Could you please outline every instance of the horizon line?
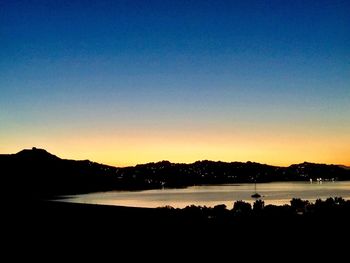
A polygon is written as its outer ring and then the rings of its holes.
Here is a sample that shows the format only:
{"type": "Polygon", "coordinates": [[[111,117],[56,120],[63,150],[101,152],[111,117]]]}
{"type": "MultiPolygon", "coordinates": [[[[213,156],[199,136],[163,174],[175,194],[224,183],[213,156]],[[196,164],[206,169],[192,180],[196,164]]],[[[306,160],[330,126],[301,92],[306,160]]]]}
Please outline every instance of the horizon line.
{"type": "Polygon", "coordinates": [[[305,163],[323,165],[327,165],[342,166],[348,168],[350,168],[350,164],[346,164],[324,163],[307,161],[292,163],[288,165],[275,165],[263,162],[259,162],[250,160],[244,161],[227,161],[208,159],[199,159],[195,161],[187,162],[174,162],[170,160],[166,159],[155,161],[151,161],[143,163],[138,163],[131,165],[119,166],[106,163],[102,162],[95,161],[91,159],[67,159],[64,157],[60,157],[55,154],[53,154],[45,149],[45,148],[36,147],[32,147],[30,148],[24,148],[21,150],[15,153],[0,153],[0,155],[4,154],[5,155],[12,155],[17,154],[25,150],[31,151],[36,150],[42,150],[61,159],[67,160],[82,161],[88,161],[117,168],[123,168],[134,167],[138,165],[145,165],[155,163],[168,162],[174,164],[184,164],[188,165],[193,164],[197,162],[202,162],[206,161],[211,162],[234,163],[252,163],[271,166],[276,167],[289,167],[293,165],[301,164],[305,163]]]}

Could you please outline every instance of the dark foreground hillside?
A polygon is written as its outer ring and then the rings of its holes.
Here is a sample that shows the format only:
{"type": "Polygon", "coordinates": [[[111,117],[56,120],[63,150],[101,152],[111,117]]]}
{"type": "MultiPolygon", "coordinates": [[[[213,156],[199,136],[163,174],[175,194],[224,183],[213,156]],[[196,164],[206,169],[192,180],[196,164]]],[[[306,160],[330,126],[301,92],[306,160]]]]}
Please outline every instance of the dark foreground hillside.
{"type": "MultiPolygon", "coordinates": [[[[0,155],[1,181],[1,188],[6,197],[2,214],[3,239],[6,245],[15,248],[17,252],[33,247],[30,251],[36,256],[52,251],[45,261],[50,262],[60,255],[65,255],[72,251],[82,256],[105,249],[112,253],[114,259],[120,259],[120,255],[126,253],[129,258],[150,255],[152,260],[157,257],[163,260],[180,256],[177,261],[183,261],[185,252],[193,256],[207,259],[209,254],[214,254],[212,261],[217,262],[218,257],[230,255],[233,260],[246,249],[251,250],[245,257],[268,255],[277,251],[287,251],[292,255],[299,255],[299,251],[328,251],[339,254],[343,249],[344,241],[350,237],[350,202],[340,198],[323,201],[313,204],[297,199],[289,206],[278,207],[268,206],[258,203],[252,207],[243,202],[237,202],[232,210],[221,205],[211,208],[190,206],[184,209],[161,208],[155,209],[77,204],[48,201],[53,197],[61,194],[120,189],[159,187],[159,184],[175,182],[176,173],[181,172],[182,178],[179,182],[184,186],[196,180],[221,183],[231,180],[254,180],[259,174],[261,178],[288,179],[290,175],[297,180],[304,180],[309,177],[326,175],[330,178],[344,179],[348,178],[349,170],[336,166],[305,164],[284,168],[279,168],[251,163],[198,162],[190,165],[173,164],[165,162],[122,169],[98,164],[88,161],[63,160],[40,149],[24,150],[16,155],[0,155]],[[233,177],[241,172],[243,177],[233,177]],[[83,247],[82,251],[76,248],[83,247]]],[[[11,257],[23,255],[15,252],[11,257]]],[[[100,258],[107,253],[99,252],[100,258]]]]}
{"type": "MultiPolygon", "coordinates": [[[[221,206],[211,209],[205,209],[198,207],[190,207],[180,210],[167,208],[155,209],[91,205],[44,201],[22,202],[13,205],[4,220],[6,245],[19,251],[27,251],[26,258],[30,255],[35,259],[40,257],[46,261],[74,259],[80,262],[84,259],[91,260],[92,255],[101,261],[113,258],[118,262],[124,262],[125,258],[139,262],[158,260],[164,262],[165,259],[181,263],[185,259],[221,262],[227,261],[227,255],[234,257],[237,262],[256,260],[267,260],[285,258],[297,260],[300,258],[314,260],[329,255],[333,262],[344,262],[335,260],[347,255],[347,242],[350,232],[350,220],[349,201],[341,207],[323,203],[316,209],[309,206],[308,214],[299,214],[305,207],[300,210],[292,210],[301,204],[297,201],[293,209],[282,207],[265,207],[263,212],[249,208],[241,202],[234,211],[228,210],[221,206]]],[[[23,254],[11,254],[12,258],[23,254]]]]}
{"type": "Polygon", "coordinates": [[[181,209],[175,209],[170,207],[158,208],[137,208],[114,206],[69,203],[52,201],[38,201],[30,203],[18,203],[12,211],[11,215],[15,215],[19,221],[18,226],[43,228],[54,232],[62,227],[64,234],[65,229],[72,229],[78,231],[97,232],[122,235],[128,234],[135,235],[141,233],[167,235],[175,235],[181,233],[200,232],[204,233],[213,231],[217,234],[227,234],[268,233],[281,228],[284,233],[305,235],[309,233],[323,232],[322,234],[338,231],[344,232],[350,229],[350,201],[346,201],[340,198],[330,198],[324,201],[318,200],[314,204],[298,199],[292,199],[291,205],[277,206],[270,205],[264,206],[263,201],[256,201],[253,206],[242,201],[235,202],[232,209],[228,209],[223,205],[218,205],[212,208],[191,206],[181,209]]]}

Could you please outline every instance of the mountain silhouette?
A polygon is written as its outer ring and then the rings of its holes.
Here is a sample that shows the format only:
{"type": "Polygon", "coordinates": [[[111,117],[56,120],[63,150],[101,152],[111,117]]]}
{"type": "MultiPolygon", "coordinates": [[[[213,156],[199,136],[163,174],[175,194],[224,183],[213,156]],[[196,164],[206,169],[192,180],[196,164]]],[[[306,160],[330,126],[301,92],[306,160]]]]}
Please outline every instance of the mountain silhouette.
{"type": "Polygon", "coordinates": [[[24,195],[35,198],[48,197],[64,194],[71,194],[89,192],[93,191],[112,190],[112,186],[116,185],[116,179],[115,175],[117,168],[92,162],[88,160],[77,161],[73,160],[65,160],[53,155],[42,149],[35,148],[23,150],[15,154],[4,154],[0,155],[0,168],[4,190],[9,192],[13,195],[24,195]]]}
{"type": "Polygon", "coordinates": [[[144,189],[167,187],[183,187],[201,184],[248,183],[259,182],[286,181],[300,181],[321,178],[325,180],[350,180],[350,170],[343,166],[309,163],[294,164],[288,167],[281,167],[251,162],[242,162],[198,161],[191,164],[172,163],[168,161],[136,165],[132,167],[119,168],[97,163],[87,160],[72,160],[62,159],[44,150],[33,147],[32,149],[26,149],[14,154],[0,154],[0,171],[3,191],[7,191],[11,194],[17,196],[25,196],[29,198],[45,198],[68,194],[86,193],[96,191],[144,189]]]}
{"type": "Polygon", "coordinates": [[[17,153],[16,156],[22,158],[30,158],[38,160],[39,159],[46,160],[50,159],[54,160],[60,159],[60,158],[50,153],[43,149],[39,149],[39,148],[34,147],[31,149],[25,149],[17,153]]]}

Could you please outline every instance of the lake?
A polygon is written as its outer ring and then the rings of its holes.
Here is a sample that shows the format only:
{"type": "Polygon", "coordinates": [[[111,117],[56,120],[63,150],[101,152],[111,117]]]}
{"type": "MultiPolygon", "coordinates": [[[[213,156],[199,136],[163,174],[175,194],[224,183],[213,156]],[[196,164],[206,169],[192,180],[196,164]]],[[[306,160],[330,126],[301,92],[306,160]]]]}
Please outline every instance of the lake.
{"type": "MultiPolygon", "coordinates": [[[[191,204],[212,207],[219,204],[225,204],[230,210],[235,200],[242,200],[252,203],[256,200],[250,197],[254,192],[254,184],[226,184],[224,185],[205,185],[195,186],[179,189],[163,189],[136,191],[113,191],[93,193],[70,196],[63,200],[68,202],[81,203],[111,205],[138,207],[149,207],[154,208],[169,205],[176,208],[183,208],[191,204]]],[[[312,183],[308,182],[283,182],[263,183],[257,184],[257,191],[262,197],[266,204],[271,204],[278,205],[289,204],[292,198],[299,198],[314,201],[317,199],[325,199],[329,197],[342,197],[345,199],[350,199],[350,181],[336,181],[334,182],[316,182],[312,183]]]]}

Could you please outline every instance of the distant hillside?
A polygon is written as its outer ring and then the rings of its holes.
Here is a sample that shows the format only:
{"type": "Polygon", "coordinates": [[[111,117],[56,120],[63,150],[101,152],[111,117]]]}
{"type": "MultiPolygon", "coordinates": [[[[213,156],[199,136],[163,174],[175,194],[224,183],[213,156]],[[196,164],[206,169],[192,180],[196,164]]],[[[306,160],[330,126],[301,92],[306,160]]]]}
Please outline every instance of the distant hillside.
{"type": "Polygon", "coordinates": [[[349,170],[350,170],[350,167],[348,166],[343,165],[339,165],[339,167],[349,170]]]}
{"type": "Polygon", "coordinates": [[[308,163],[295,164],[288,167],[280,167],[251,162],[241,163],[243,162],[230,162],[198,161],[191,164],[176,164],[165,161],[155,163],[151,163],[128,168],[119,169],[117,174],[125,179],[134,180],[136,184],[154,184],[154,186],[177,187],[200,184],[246,183],[261,182],[284,181],[301,181],[316,180],[321,177],[324,180],[350,180],[350,170],[348,170],[336,165],[331,165],[308,163]]]}
{"type": "Polygon", "coordinates": [[[23,150],[16,154],[0,155],[0,169],[2,190],[6,192],[34,197],[49,196],[121,189],[145,189],[167,187],[183,187],[202,184],[246,183],[261,182],[315,180],[320,177],[324,180],[350,180],[350,170],[338,165],[331,165],[308,163],[295,164],[288,167],[280,167],[250,162],[230,162],[197,161],[191,164],[177,164],[166,161],[138,165],[134,167],[118,168],[92,162],[88,160],[80,161],[62,159],[42,149],[33,148],[29,150],[23,150]]]}
{"type": "Polygon", "coordinates": [[[82,161],[66,160],[53,155],[42,149],[34,148],[30,150],[22,150],[16,154],[0,155],[0,171],[3,190],[8,191],[15,195],[18,194],[27,194],[31,196],[52,196],[58,194],[71,194],[85,192],[104,190],[111,190],[116,184],[115,176],[117,168],[92,162],[87,160],[82,161]]]}

